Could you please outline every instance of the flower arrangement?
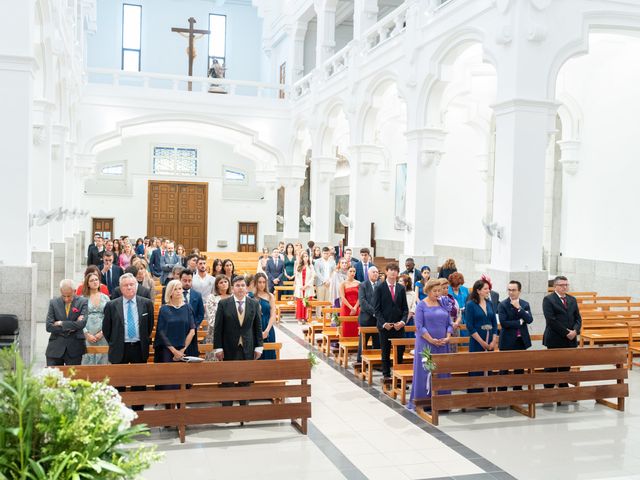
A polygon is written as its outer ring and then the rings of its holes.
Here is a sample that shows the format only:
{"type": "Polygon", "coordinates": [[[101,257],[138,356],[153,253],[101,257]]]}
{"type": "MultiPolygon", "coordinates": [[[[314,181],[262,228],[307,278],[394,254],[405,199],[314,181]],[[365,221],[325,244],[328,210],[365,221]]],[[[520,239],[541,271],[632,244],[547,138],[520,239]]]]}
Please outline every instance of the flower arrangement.
{"type": "Polygon", "coordinates": [[[117,390],[104,382],[94,383],[83,380],[65,378],[59,369],[46,368],[36,375],[23,362],[17,351],[13,349],[0,352],[0,395],[3,400],[0,411],[0,479],[59,480],[76,479],[126,479],[135,477],[160,458],[153,447],[124,448],[125,444],[133,443],[138,435],[148,435],[148,429],[144,425],[130,426],[137,415],[124,405],[117,390]]]}
{"type": "Polygon", "coordinates": [[[303,306],[306,308],[310,307],[310,301],[309,297],[304,296],[302,300],[303,306]]]}
{"type": "Polygon", "coordinates": [[[335,312],[331,314],[331,325],[337,327],[339,327],[341,322],[340,321],[339,313],[335,312]]]}
{"type": "Polygon", "coordinates": [[[314,353],[310,351],[308,354],[307,358],[308,358],[310,365],[312,369],[319,364],[319,362],[318,358],[314,353]]]}
{"type": "Polygon", "coordinates": [[[431,351],[428,346],[425,346],[420,354],[422,359],[422,363],[424,370],[428,372],[432,372],[436,368],[436,364],[434,363],[431,351]]]}

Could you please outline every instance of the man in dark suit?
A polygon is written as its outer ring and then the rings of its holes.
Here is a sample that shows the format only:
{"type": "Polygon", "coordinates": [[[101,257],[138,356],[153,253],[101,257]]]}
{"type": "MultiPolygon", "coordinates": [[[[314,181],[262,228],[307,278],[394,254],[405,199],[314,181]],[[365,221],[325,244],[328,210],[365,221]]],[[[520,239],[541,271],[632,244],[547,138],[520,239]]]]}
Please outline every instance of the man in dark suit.
{"type": "MultiPolygon", "coordinates": [[[[150,288],[144,287],[139,281],[138,283],[137,290],[135,295],[147,298],[153,301],[154,300],[152,296],[150,288]]],[[[131,273],[136,278],[139,270],[135,265],[131,265],[125,269],[123,273],[131,273]]],[[[117,286],[111,296],[111,301],[122,296],[122,294],[119,286],[117,286]]]]}
{"type": "MultiPolygon", "coordinates": [[[[133,275],[127,273],[120,277],[120,288],[123,296],[107,303],[105,307],[102,329],[103,334],[109,345],[108,356],[109,362],[113,364],[129,364],[146,363],[149,355],[149,346],[151,342],[151,335],[154,325],[154,306],[153,301],[136,295],[137,281],[133,275]]],[[[146,390],[144,386],[131,387],[134,391],[146,390]]],[[[143,406],[134,406],[133,410],[142,410],[143,406]]]]}
{"type": "MultiPolygon", "coordinates": [[[[386,267],[386,282],[378,286],[374,292],[374,307],[377,327],[379,332],[382,355],[382,363],[383,383],[387,384],[391,382],[391,364],[390,360],[391,346],[390,338],[404,338],[404,328],[406,324],[408,315],[408,307],[405,288],[397,282],[399,274],[399,266],[395,263],[389,263],[386,267]]],[[[399,355],[398,362],[402,364],[404,347],[399,347],[398,351],[399,355]]]]}
{"type": "Polygon", "coordinates": [[[422,279],[421,273],[415,269],[415,262],[413,258],[410,257],[405,260],[405,271],[401,272],[401,275],[408,274],[410,277],[414,286],[416,282],[423,280],[422,279]]]}
{"type": "Polygon", "coordinates": [[[374,266],[371,257],[369,248],[361,248],[360,253],[361,261],[353,265],[356,267],[356,280],[362,282],[368,279],[368,269],[374,266]]]}
{"type": "MultiPolygon", "coordinates": [[[[529,303],[524,300],[520,299],[521,289],[521,282],[513,280],[508,283],[508,298],[499,303],[497,310],[501,327],[499,342],[499,350],[503,351],[510,350],[525,350],[531,347],[531,341],[528,327],[533,321],[529,303]]],[[[524,374],[524,369],[515,369],[514,374],[524,374]]],[[[521,390],[522,386],[516,386],[513,390],[521,390]]],[[[508,371],[501,371],[500,374],[506,374],[508,371]]],[[[506,390],[506,387],[500,387],[499,390],[506,390]]]]}
{"type": "Polygon", "coordinates": [[[113,295],[115,289],[119,284],[119,279],[124,273],[121,267],[114,265],[114,253],[106,251],[103,256],[103,263],[100,267],[101,271],[101,283],[106,285],[110,295],[113,295]]]}
{"type": "Polygon", "coordinates": [[[89,245],[87,255],[87,266],[93,265],[98,266],[102,263],[102,257],[105,251],[104,244],[104,239],[99,235],[94,236],[95,242],[89,245]]]}
{"type": "Polygon", "coordinates": [[[154,277],[160,278],[162,274],[161,263],[161,259],[165,253],[165,244],[163,239],[160,248],[155,248],[152,252],[149,261],[149,266],[151,273],[154,277]]]}
{"type": "MultiPolygon", "coordinates": [[[[233,295],[219,302],[214,323],[214,354],[219,361],[250,360],[257,360],[263,353],[263,342],[260,305],[257,301],[248,297],[245,279],[241,276],[237,276],[232,279],[233,295]]],[[[224,401],[223,406],[231,406],[233,401],[224,401]]],[[[223,387],[229,387],[234,383],[222,383],[223,387]]],[[[248,401],[240,401],[240,405],[246,405],[248,401]]],[[[241,386],[248,385],[247,383],[237,383],[241,386]]]]}
{"type": "Polygon", "coordinates": [[[167,242],[167,248],[165,254],[160,257],[160,264],[161,272],[160,281],[162,285],[166,285],[167,281],[171,279],[170,273],[172,272],[173,267],[178,265],[182,267],[181,257],[175,253],[175,246],[173,242],[167,242]]]}
{"type": "Polygon", "coordinates": [[[195,325],[197,331],[204,318],[204,306],[201,294],[192,288],[193,273],[194,272],[188,269],[184,269],[176,279],[179,278],[182,285],[185,301],[191,308],[193,312],[195,325]]]}
{"type": "Polygon", "coordinates": [[[343,245],[344,241],[342,238],[339,241],[338,245],[334,247],[334,253],[336,265],[338,263],[339,259],[343,257],[345,254],[343,245]]]}
{"type": "Polygon", "coordinates": [[[65,279],[60,282],[60,297],[50,300],[46,323],[46,331],[51,333],[46,351],[46,366],[80,365],[86,349],[85,337],[83,330],[86,326],[88,305],[88,300],[84,297],[79,297],[74,294],[75,290],[72,280],[65,279]]]}
{"type": "MultiPolygon", "coordinates": [[[[379,273],[377,267],[371,266],[368,270],[368,277],[366,281],[361,282],[358,292],[358,296],[360,307],[360,312],[358,318],[359,325],[365,327],[372,327],[377,325],[375,315],[375,305],[374,293],[379,284],[378,281],[379,273]]],[[[373,349],[380,349],[380,344],[379,335],[366,335],[365,345],[371,337],[373,349]]],[[[357,356],[357,363],[361,363],[362,341],[362,337],[359,337],[358,351],[357,356]]]]}
{"type": "Polygon", "coordinates": [[[268,283],[268,288],[271,293],[273,293],[274,286],[276,286],[281,283],[284,272],[284,262],[280,255],[279,249],[275,248],[272,251],[272,255],[267,261],[265,269],[265,274],[267,275],[268,283]]]}
{"type": "MultiPolygon", "coordinates": [[[[557,276],[554,280],[554,292],[546,296],[543,300],[543,312],[546,322],[546,326],[543,337],[543,345],[550,349],[557,348],[574,348],[578,346],[577,336],[579,335],[581,327],[581,318],[576,299],[567,294],[569,283],[567,277],[563,276],[557,276]]],[[[546,368],[544,372],[568,371],[571,367],[559,367],[557,368],[546,368]]],[[[555,384],[545,384],[545,388],[552,388],[555,384]]],[[[567,383],[561,383],[559,387],[568,387],[567,383]]]]}

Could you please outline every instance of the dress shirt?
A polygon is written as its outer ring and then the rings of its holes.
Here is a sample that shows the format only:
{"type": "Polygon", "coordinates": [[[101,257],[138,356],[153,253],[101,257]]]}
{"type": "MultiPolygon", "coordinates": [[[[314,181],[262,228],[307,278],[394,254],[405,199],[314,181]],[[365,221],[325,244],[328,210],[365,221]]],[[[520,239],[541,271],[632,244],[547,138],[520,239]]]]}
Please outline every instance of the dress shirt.
{"type": "MultiPolygon", "coordinates": [[[[233,295],[234,300],[236,308],[238,315],[241,315],[238,311],[239,302],[242,302],[243,308],[244,313],[246,314],[247,301],[248,297],[246,295],[245,297],[241,299],[233,295]]],[[[264,349],[264,347],[255,347],[254,351],[262,354],[264,349]]],[[[222,352],[224,348],[218,348],[216,349],[215,349],[214,353],[222,352]]]]}
{"type": "Polygon", "coordinates": [[[123,296],[123,302],[124,318],[125,322],[124,326],[125,332],[125,343],[134,343],[140,341],[139,332],[139,326],[137,321],[134,322],[136,332],[136,336],[132,337],[129,337],[128,332],[128,324],[129,320],[128,318],[129,302],[133,303],[131,305],[132,310],[134,319],[138,320],[138,313],[136,297],[134,296],[130,301],[123,296]]]}

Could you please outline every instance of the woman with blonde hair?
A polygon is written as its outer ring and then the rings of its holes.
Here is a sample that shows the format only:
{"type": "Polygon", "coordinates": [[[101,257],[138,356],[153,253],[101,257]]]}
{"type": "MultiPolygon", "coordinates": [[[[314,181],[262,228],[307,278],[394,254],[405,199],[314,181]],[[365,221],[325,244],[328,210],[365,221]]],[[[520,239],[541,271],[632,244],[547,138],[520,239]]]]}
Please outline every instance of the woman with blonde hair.
{"type": "MultiPolygon", "coordinates": [[[[154,347],[154,363],[165,363],[182,360],[183,357],[193,353],[193,344],[197,343],[195,336],[195,323],[192,309],[185,303],[182,285],[180,280],[172,280],[166,285],[165,296],[165,304],[159,310],[154,347]]],[[[195,351],[197,356],[197,345],[195,351]]]]}
{"type": "Polygon", "coordinates": [[[307,308],[304,301],[311,299],[315,296],[315,289],[314,284],[315,272],[310,260],[308,252],[303,251],[300,255],[294,277],[294,298],[296,298],[296,303],[295,318],[301,323],[305,322],[307,317],[307,308]]]}
{"type": "Polygon", "coordinates": [[[139,283],[144,287],[149,289],[151,293],[152,298],[155,298],[155,282],[152,277],[148,269],[148,264],[145,259],[139,258],[134,258],[132,261],[132,265],[138,268],[138,272],[136,278],[139,283]]]}
{"type": "Polygon", "coordinates": [[[126,242],[124,246],[123,252],[119,255],[118,260],[118,264],[123,270],[127,268],[131,263],[132,259],[136,256],[130,243],[126,242]]]}
{"type": "Polygon", "coordinates": [[[449,278],[449,276],[453,273],[457,272],[457,269],[455,261],[453,258],[450,258],[445,261],[440,269],[439,273],[438,278],[449,278]]]}

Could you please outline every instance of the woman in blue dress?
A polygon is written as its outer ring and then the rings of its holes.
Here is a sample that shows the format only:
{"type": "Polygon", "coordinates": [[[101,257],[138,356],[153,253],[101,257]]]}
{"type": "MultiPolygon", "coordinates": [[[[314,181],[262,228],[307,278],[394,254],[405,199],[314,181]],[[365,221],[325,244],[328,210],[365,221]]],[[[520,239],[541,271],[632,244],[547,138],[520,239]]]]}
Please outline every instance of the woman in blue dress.
{"type": "MultiPolygon", "coordinates": [[[[259,302],[261,309],[261,313],[263,340],[266,343],[273,343],[276,341],[275,330],[275,302],[274,295],[267,291],[267,276],[263,273],[257,273],[254,277],[255,289],[255,293],[249,293],[249,296],[255,299],[259,302]]],[[[261,360],[276,359],[276,354],[274,350],[265,350],[260,358],[261,360]]]]}
{"type": "Polygon", "coordinates": [[[415,290],[418,295],[418,300],[423,300],[427,296],[423,291],[426,284],[430,279],[431,270],[429,266],[426,265],[421,267],[420,271],[421,275],[421,279],[415,283],[415,290]]]}
{"type": "MultiPolygon", "coordinates": [[[[464,325],[465,322],[465,310],[469,295],[469,290],[463,285],[465,280],[463,275],[458,272],[453,272],[448,278],[449,283],[448,292],[457,302],[461,315],[461,320],[464,325]]],[[[461,330],[460,336],[467,337],[469,334],[467,330],[461,330]]]]}
{"type": "MultiPolygon", "coordinates": [[[[465,321],[470,339],[469,340],[469,352],[478,352],[491,351],[495,350],[498,344],[498,335],[496,314],[489,298],[491,290],[489,283],[485,280],[476,280],[469,296],[469,300],[466,307],[465,316],[465,321]]],[[[485,372],[470,372],[469,376],[482,376],[485,372]]],[[[468,389],[469,393],[481,392],[483,389],[468,389]]]]}
{"type": "Polygon", "coordinates": [[[195,338],[195,325],[193,312],[190,306],[185,303],[182,286],[180,280],[171,280],[166,287],[165,296],[166,304],[161,307],[159,311],[154,346],[154,363],[166,363],[181,360],[183,356],[190,355],[190,344],[197,342],[195,338]]]}
{"type": "Polygon", "coordinates": [[[417,304],[415,317],[416,333],[416,339],[414,353],[413,379],[408,408],[415,409],[414,399],[431,397],[431,393],[427,371],[423,367],[421,353],[426,345],[433,354],[449,353],[449,340],[453,330],[449,310],[439,301],[440,291],[440,283],[436,278],[427,282],[424,288],[427,297],[417,304]]]}
{"type": "MultiPolygon", "coordinates": [[[[297,258],[294,247],[292,243],[288,243],[285,248],[285,251],[283,260],[284,264],[283,263],[284,270],[283,281],[289,281],[293,282],[295,279],[295,266],[297,258]]],[[[293,295],[293,288],[289,291],[283,291],[282,294],[293,295]]]]}

